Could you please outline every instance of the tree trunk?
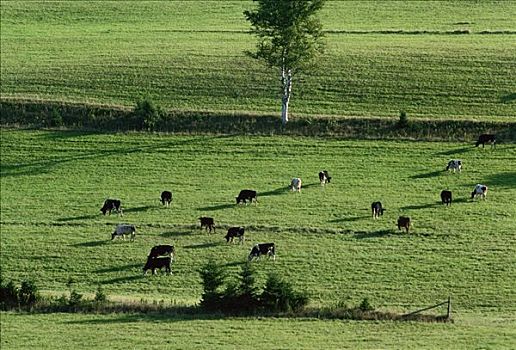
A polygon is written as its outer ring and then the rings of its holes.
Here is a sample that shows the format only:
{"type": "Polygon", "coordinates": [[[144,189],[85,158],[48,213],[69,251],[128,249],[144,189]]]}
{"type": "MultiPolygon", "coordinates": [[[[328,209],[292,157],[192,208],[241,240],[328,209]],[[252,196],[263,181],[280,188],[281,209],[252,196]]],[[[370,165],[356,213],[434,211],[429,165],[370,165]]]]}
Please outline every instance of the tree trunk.
{"type": "Polygon", "coordinates": [[[281,114],[283,126],[288,122],[288,110],[291,92],[292,78],[291,70],[286,68],[282,67],[282,88],[283,92],[282,101],[282,110],[281,114]]]}

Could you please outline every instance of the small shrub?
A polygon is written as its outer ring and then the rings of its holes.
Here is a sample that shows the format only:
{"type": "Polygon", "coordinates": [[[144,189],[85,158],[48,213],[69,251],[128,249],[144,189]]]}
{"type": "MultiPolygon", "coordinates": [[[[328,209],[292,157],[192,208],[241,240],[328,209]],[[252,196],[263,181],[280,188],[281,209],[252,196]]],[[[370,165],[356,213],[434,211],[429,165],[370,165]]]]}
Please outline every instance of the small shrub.
{"type": "Polygon", "coordinates": [[[309,300],[308,296],[304,293],[294,291],[290,283],[283,280],[276,274],[270,274],[267,279],[265,287],[261,297],[262,302],[265,310],[270,311],[278,312],[299,311],[307,305],[309,300]]]}
{"type": "Polygon", "coordinates": [[[155,107],[154,103],[148,98],[145,98],[137,102],[133,113],[134,115],[135,123],[134,127],[138,128],[142,128],[148,130],[154,130],[155,126],[160,120],[162,114],[159,109],[155,107]]]}
{"type": "Polygon", "coordinates": [[[409,121],[407,115],[405,111],[400,111],[399,120],[398,119],[397,127],[402,129],[403,128],[407,128],[409,125],[409,121]]]}
{"type": "Polygon", "coordinates": [[[374,309],[374,308],[370,303],[367,297],[363,299],[358,308],[360,310],[365,312],[366,311],[373,311],[374,309]]]}
{"type": "Polygon", "coordinates": [[[0,306],[2,310],[7,310],[17,306],[19,302],[18,297],[19,293],[17,288],[11,280],[5,285],[1,284],[0,289],[0,306]]]}
{"type": "Polygon", "coordinates": [[[74,290],[73,289],[70,293],[69,299],[68,302],[69,306],[74,307],[78,306],[81,303],[83,295],[79,293],[74,290]]]}
{"type": "Polygon", "coordinates": [[[220,302],[222,299],[222,294],[220,290],[224,282],[224,274],[222,268],[216,264],[213,260],[211,260],[201,268],[200,273],[202,281],[203,288],[203,292],[200,304],[202,308],[209,310],[215,310],[220,308],[220,302]]]}
{"type": "Polygon", "coordinates": [[[23,281],[19,290],[18,294],[18,298],[20,306],[26,306],[30,307],[34,305],[39,299],[39,296],[37,288],[34,282],[32,281],[23,281]]]}
{"type": "Polygon", "coordinates": [[[97,303],[105,303],[107,300],[107,296],[100,285],[99,284],[94,297],[94,301],[97,303]]]}

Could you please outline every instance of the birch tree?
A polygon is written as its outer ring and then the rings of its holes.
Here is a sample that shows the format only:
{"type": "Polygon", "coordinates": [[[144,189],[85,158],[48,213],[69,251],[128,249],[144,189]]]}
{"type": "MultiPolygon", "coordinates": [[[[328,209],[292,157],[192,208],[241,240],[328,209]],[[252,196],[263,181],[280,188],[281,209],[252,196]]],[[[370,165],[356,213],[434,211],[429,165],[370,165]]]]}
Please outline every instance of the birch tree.
{"type": "Polygon", "coordinates": [[[258,40],[256,51],[246,53],[252,57],[265,63],[272,68],[279,68],[282,99],[282,121],[284,125],[288,122],[289,110],[289,104],[291,96],[293,77],[298,74],[313,67],[316,58],[322,53],[324,44],[323,39],[322,26],[316,14],[323,6],[325,0],[252,0],[257,3],[256,9],[249,11],[243,11],[246,18],[251,24],[251,33],[257,36],[258,40]]]}

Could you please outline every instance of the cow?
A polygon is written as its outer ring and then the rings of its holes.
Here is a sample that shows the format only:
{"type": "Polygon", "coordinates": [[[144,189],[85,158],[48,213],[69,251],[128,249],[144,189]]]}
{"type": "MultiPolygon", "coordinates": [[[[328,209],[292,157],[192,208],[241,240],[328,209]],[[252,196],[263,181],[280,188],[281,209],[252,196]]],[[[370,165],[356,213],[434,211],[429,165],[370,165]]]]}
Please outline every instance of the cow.
{"type": "Polygon", "coordinates": [[[115,237],[122,237],[125,241],[125,235],[130,235],[131,237],[131,241],[135,240],[135,235],[136,229],[134,225],[122,224],[118,224],[120,225],[117,225],[113,233],[112,232],[112,236],[111,240],[114,240],[115,237]]]}
{"type": "Polygon", "coordinates": [[[376,219],[383,215],[383,213],[386,209],[383,208],[381,202],[373,202],[371,205],[372,215],[373,219],[376,219]]]}
{"type": "Polygon", "coordinates": [[[293,178],[291,181],[290,187],[292,191],[296,191],[300,192],[301,191],[302,181],[300,178],[293,178]]]}
{"type": "Polygon", "coordinates": [[[144,275],[146,275],[148,270],[152,270],[152,274],[154,275],[156,270],[157,269],[161,270],[164,266],[165,268],[165,273],[167,273],[172,274],[171,269],[171,261],[172,261],[171,257],[161,257],[151,258],[150,255],[147,259],[145,266],[143,267],[143,271],[144,275]]]}
{"type": "Polygon", "coordinates": [[[207,231],[209,230],[209,233],[211,233],[213,228],[213,232],[215,232],[215,228],[214,219],[210,217],[200,217],[199,220],[200,220],[201,230],[204,226],[207,231]]]}
{"type": "Polygon", "coordinates": [[[273,243],[259,243],[261,244],[257,244],[252,248],[250,253],[248,257],[248,261],[250,261],[254,258],[258,259],[262,255],[267,255],[275,260],[275,244],[273,243]]]}
{"type": "Polygon", "coordinates": [[[462,169],[462,160],[450,160],[447,165],[446,170],[446,171],[453,170],[454,174],[456,170],[460,173],[462,169]]]}
{"type": "Polygon", "coordinates": [[[257,203],[257,192],[254,190],[249,190],[245,189],[247,190],[241,190],[239,194],[236,198],[236,202],[238,205],[241,201],[242,202],[246,204],[248,199],[252,204],[253,200],[257,203]]]}
{"type": "Polygon", "coordinates": [[[444,204],[448,206],[451,205],[452,201],[452,192],[448,190],[443,190],[440,195],[441,197],[442,204],[444,205],[444,204]]]}
{"type": "Polygon", "coordinates": [[[321,185],[323,185],[327,183],[330,183],[330,181],[332,177],[329,175],[328,171],[324,170],[320,172],[319,173],[319,178],[321,185]]]}
{"type": "Polygon", "coordinates": [[[166,205],[167,207],[171,204],[172,200],[172,192],[168,191],[164,191],[161,193],[161,197],[160,200],[162,204],[162,205],[166,205]]]}
{"type": "Polygon", "coordinates": [[[172,258],[173,259],[174,258],[175,250],[174,246],[170,245],[155,245],[151,250],[148,256],[150,258],[156,258],[160,256],[168,256],[172,258]]]}
{"type": "Polygon", "coordinates": [[[236,237],[238,238],[240,243],[243,243],[245,240],[244,234],[245,228],[243,227],[230,227],[225,237],[223,238],[226,238],[227,243],[232,242],[234,241],[232,240],[236,237]]]}
{"type": "Polygon", "coordinates": [[[492,134],[481,134],[478,138],[477,143],[476,141],[475,147],[478,147],[481,143],[483,147],[484,148],[485,143],[491,143],[491,147],[495,147],[496,139],[496,135],[492,134]]]}
{"type": "Polygon", "coordinates": [[[480,196],[484,199],[486,199],[488,188],[486,185],[478,184],[477,184],[471,194],[471,199],[473,199],[478,196],[480,196]]]}
{"type": "Polygon", "coordinates": [[[397,224],[399,230],[401,230],[401,228],[405,228],[407,233],[409,232],[409,229],[411,225],[411,222],[409,217],[400,216],[398,219],[397,224]]]}
{"type": "Polygon", "coordinates": [[[102,208],[100,210],[104,216],[107,212],[110,216],[113,210],[115,210],[119,215],[123,216],[121,205],[121,201],[117,199],[106,199],[104,203],[102,208]]]}

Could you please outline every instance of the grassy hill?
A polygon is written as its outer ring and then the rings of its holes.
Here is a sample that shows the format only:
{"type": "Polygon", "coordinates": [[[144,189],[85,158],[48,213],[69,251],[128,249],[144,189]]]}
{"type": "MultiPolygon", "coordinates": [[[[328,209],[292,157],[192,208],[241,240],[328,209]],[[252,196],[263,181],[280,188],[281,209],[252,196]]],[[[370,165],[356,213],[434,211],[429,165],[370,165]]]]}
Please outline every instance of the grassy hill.
{"type": "MultiPolygon", "coordinates": [[[[260,114],[280,111],[277,73],[246,57],[244,51],[253,49],[256,40],[246,32],[249,28],[241,12],[254,5],[249,1],[154,1],[59,2],[3,1],[2,5],[1,66],[1,98],[63,101],[83,103],[131,106],[144,94],[166,109],[187,110],[234,111],[260,114]]],[[[315,115],[396,117],[401,109],[414,117],[452,119],[513,120],[516,113],[514,90],[516,25],[512,19],[516,4],[508,1],[493,2],[373,1],[329,1],[320,15],[327,34],[327,53],[321,58],[319,69],[308,76],[295,77],[291,110],[294,115],[315,115]]]]}
{"type": "MultiPolygon", "coordinates": [[[[458,347],[468,348],[475,341],[507,345],[510,325],[514,325],[515,296],[514,289],[514,222],[515,170],[510,161],[516,159],[516,149],[512,144],[483,149],[460,143],[326,140],[300,137],[174,136],[155,134],[92,134],[72,132],[35,132],[3,130],[1,172],[1,238],[2,276],[9,280],[33,279],[44,293],[59,295],[66,292],[69,278],[74,279],[74,287],[81,293],[94,293],[99,283],[114,300],[162,300],[166,303],[197,304],[201,290],[198,268],[212,257],[228,271],[238,272],[253,244],[273,240],[277,245],[277,261],[256,261],[260,286],[269,272],[276,271],[310,294],[313,306],[332,306],[339,302],[355,306],[366,296],[377,308],[406,312],[439,302],[452,295],[457,326],[375,325],[384,332],[397,328],[381,345],[395,340],[396,334],[415,328],[414,332],[442,332],[454,340],[463,331],[468,339],[458,347]],[[150,248],[156,244],[175,244],[178,253],[172,276],[142,276],[141,269],[150,248]],[[138,231],[135,242],[110,241],[110,234],[120,222],[136,224],[138,231]],[[226,245],[223,236],[228,226],[245,225],[248,238],[244,245],[226,245]],[[105,197],[121,198],[125,216],[101,216],[99,209],[105,197]],[[234,198],[243,187],[257,189],[259,205],[237,206],[234,198]],[[468,196],[476,183],[484,183],[490,187],[487,201],[471,201],[468,196]],[[219,228],[211,236],[198,228],[198,216],[213,216],[219,228]],[[395,225],[398,215],[409,215],[415,224],[410,234],[399,232],[395,225]],[[388,211],[377,221],[370,218],[369,203],[380,199],[388,211]],[[445,173],[444,168],[450,157],[464,160],[463,174],[445,173]],[[439,204],[439,192],[446,187],[454,192],[455,201],[449,209],[439,204]],[[158,200],[163,189],[174,191],[174,202],[171,208],[162,207],[158,200]],[[302,193],[291,193],[286,187],[295,175],[305,180],[302,193]],[[317,172],[326,167],[334,178],[325,188],[318,183],[317,172]],[[496,336],[487,340],[486,332],[496,336]]],[[[7,339],[23,345],[23,338],[15,341],[13,335],[29,326],[21,326],[25,319],[37,325],[49,318],[60,324],[82,324],[92,328],[99,323],[118,324],[131,321],[140,316],[102,316],[94,321],[85,316],[69,321],[67,316],[20,316],[3,314],[11,330],[7,339]]],[[[330,329],[330,347],[337,347],[342,323],[309,321],[314,336],[320,337],[321,327],[330,329]]],[[[289,327],[297,327],[297,321],[258,323],[257,327],[275,327],[274,337],[281,337],[289,327]]],[[[150,331],[157,320],[166,328],[172,319],[141,316],[143,329],[150,331]]],[[[215,331],[229,324],[238,328],[243,320],[221,321],[209,322],[215,331]]],[[[204,323],[198,320],[191,332],[202,338],[204,323]]],[[[420,339],[410,337],[400,347],[421,346],[420,339]]],[[[352,323],[344,336],[351,345],[353,329],[365,327],[352,323]]],[[[39,334],[37,338],[55,342],[57,337],[39,334]]],[[[247,342],[237,337],[235,345],[247,342]]],[[[370,347],[380,346],[377,339],[370,347]]]]}

